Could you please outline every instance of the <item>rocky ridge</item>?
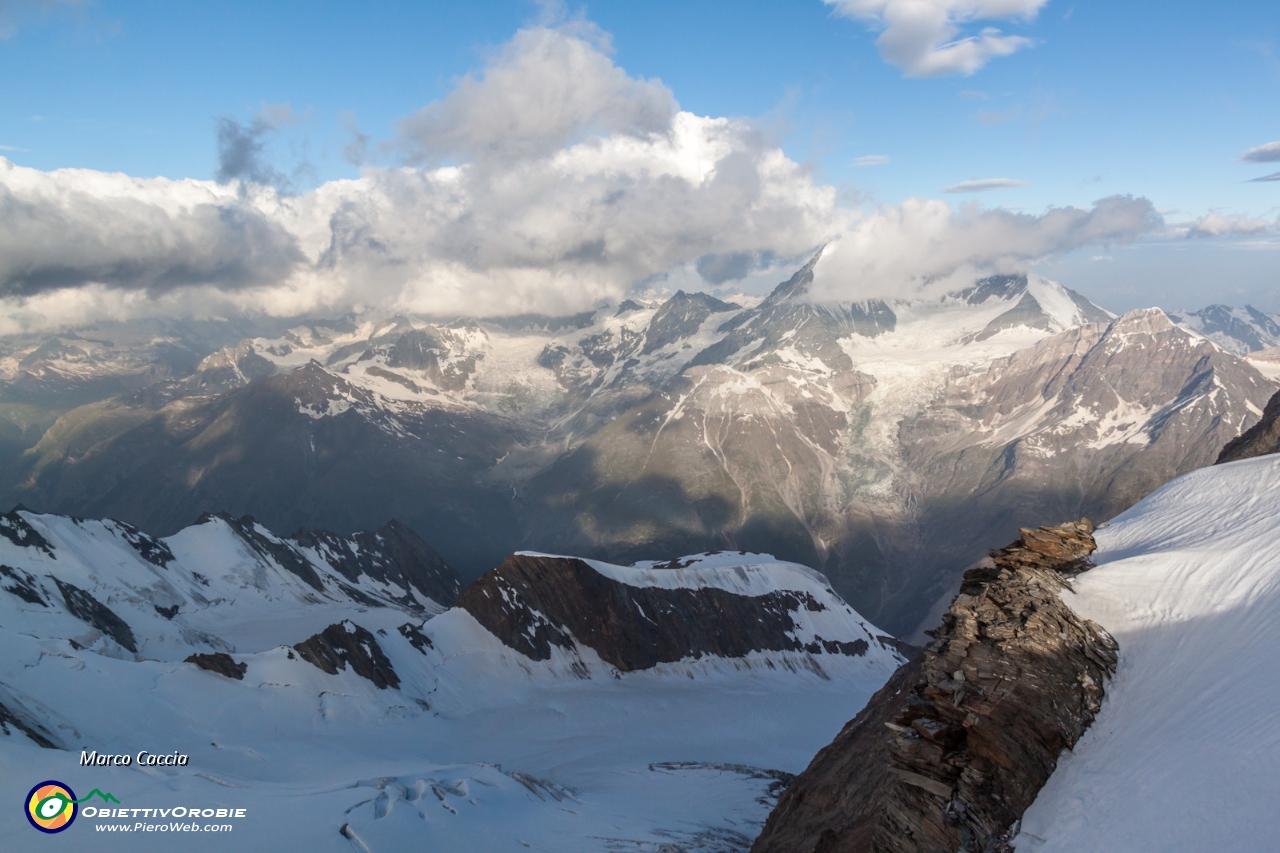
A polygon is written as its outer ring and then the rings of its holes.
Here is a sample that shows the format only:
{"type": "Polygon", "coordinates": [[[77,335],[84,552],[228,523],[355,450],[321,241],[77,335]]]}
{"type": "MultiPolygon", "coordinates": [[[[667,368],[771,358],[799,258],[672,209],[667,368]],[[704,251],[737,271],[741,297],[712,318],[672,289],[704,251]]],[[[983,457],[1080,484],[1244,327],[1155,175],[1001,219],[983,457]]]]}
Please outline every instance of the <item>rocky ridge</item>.
{"type": "Polygon", "coordinates": [[[1280,452],[1280,391],[1268,401],[1260,420],[1247,430],[1224,446],[1215,463],[1219,464],[1280,452]]]}
{"type": "Polygon", "coordinates": [[[792,653],[788,661],[821,673],[821,657],[835,655],[898,662],[897,641],[866,623],[831,590],[821,576],[797,566],[775,563],[768,556],[742,554],[736,562],[731,555],[708,554],[719,566],[699,570],[692,559],[644,568],[610,566],[574,558],[516,553],[462,591],[457,604],[504,644],[533,661],[549,661],[557,648],[574,660],[574,669],[586,676],[582,653],[588,649],[619,673],[704,657],[738,659],[757,653],[792,653]]]}
{"type": "Polygon", "coordinates": [[[1085,521],[1022,531],[1019,541],[991,553],[991,560],[966,572],[960,592],[927,648],[909,669],[905,667],[788,789],[752,848],[753,853],[935,853],[1004,851],[1017,831],[1017,822],[1055,768],[1059,754],[1075,744],[1099,711],[1105,681],[1117,667],[1117,644],[1103,629],[1077,616],[1059,597],[1074,576],[1090,567],[1088,557],[1095,549],[1091,523],[1085,521]],[[871,764],[863,769],[850,763],[850,756],[865,757],[871,764]]]}

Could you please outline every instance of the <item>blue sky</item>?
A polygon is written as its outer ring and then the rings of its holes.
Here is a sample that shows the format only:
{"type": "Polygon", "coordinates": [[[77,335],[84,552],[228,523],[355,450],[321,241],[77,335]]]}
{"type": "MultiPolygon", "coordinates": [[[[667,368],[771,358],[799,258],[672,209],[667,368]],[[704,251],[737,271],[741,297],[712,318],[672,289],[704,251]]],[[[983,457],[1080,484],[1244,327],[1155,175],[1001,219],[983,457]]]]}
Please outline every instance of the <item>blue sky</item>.
{"type": "MultiPolygon", "coordinates": [[[[0,113],[0,156],[41,171],[73,167],[151,177],[211,179],[219,167],[216,122],[222,116],[247,124],[264,104],[290,105],[294,121],[264,136],[267,160],[299,192],[362,172],[342,155],[355,129],[368,136],[366,166],[391,168],[406,161],[402,148],[381,149],[397,138],[397,121],[450,94],[462,74],[479,73],[521,27],[585,18],[609,36],[613,62],[633,78],[662,81],[683,110],[702,116],[746,117],[822,185],[836,186],[843,206],[867,210],[917,197],[1032,213],[1123,194],[1148,199],[1173,231],[1146,235],[1128,247],[1087,246],[1053,256],[1043,269],[1112,308],[1246,300],[1280,312],[1280,252],[1275,249],[1280,214],[1280,181],[1252,181],[1280,170],[1280,161],[1241,162],[1244,152],[1280,139],[1280,18],[1273,3],[1236,1],[1215,5],[1047,1],[1031,19],[997,15],[961,24],[965,36],[989,26],[1027,41],[1009,55],[993,57],[972,72],[912,77],[876,46],[881,25],[819,0],[779,2],[598,2],[555,9],[527,2],[444,3],[222,2],[209,4],[100,0],[76,4],[5,3],[0,78],[6,82],[0,113]],[[1217,237],[1190,239],[1184,227],[1213,213],[1220,217],[1217,237]],[[1026,184],[978,193],[944,190],[988,178],[1026,184]]],[[[934,0],[977,9],[1000,0],[934,0]]],[[[1038,0],[1005,0],[1014,8],[1035,9],[1038,0]]],[[[850,6],[875,7],[875,0],[845,0],[850,6]]]]}

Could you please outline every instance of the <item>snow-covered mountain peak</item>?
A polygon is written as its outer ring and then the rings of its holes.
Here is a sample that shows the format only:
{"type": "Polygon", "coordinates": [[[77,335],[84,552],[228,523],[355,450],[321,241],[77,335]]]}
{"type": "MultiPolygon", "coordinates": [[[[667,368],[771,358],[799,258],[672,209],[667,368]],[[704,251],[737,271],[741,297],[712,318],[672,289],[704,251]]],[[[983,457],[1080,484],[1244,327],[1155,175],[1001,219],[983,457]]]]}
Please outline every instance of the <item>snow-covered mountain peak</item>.
{"type": "Polygon", "coordinates": [[[316,531],[302,537],[306,545],[279,537],[250,518],[208,513],[199,522],[166,539],[155,539],[120,521],[79,519],[18,510],[0,518],[0,563],[6,567],[0,586],[19,597],[0,596],[0,607],[6,608],[0,625],[30,624],[39,636],[65,639],[107,655],[178,661],[191,653],[262,650],[284,641],[296,641],[330,623],[374,607],[397,613],[400,619],[432,615],[450,605],[458,584],[452,569],[404,526],[391,525],[376,534],[336,535],[316,531]]]}
{"type": "Polygon", "coordinates": [[[1280,317],[1268,314],[1249,305],[1237,308],[1219,304],[1214,304],[1195,311],[1181,310],[1169,312],[1173,321],[1212,340],[1227,351],[1240,356],[1256,351],[1280,345],[1280,317]]]}

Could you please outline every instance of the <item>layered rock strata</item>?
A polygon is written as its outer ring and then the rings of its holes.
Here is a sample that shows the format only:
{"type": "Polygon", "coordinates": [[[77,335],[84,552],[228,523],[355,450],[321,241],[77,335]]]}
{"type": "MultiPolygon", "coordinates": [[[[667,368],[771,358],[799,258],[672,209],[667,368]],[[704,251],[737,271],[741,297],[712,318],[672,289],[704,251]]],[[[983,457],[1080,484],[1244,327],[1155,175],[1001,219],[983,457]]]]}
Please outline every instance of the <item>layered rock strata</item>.
{"type": "MultiPolygon", "coordinates": [[[[516,553],[461,592],[457,604],[506,645],[537,662],[553,658],[553,646],[573,654],[581,646],[588,647],[619,672],[642,670],[661,664],[705,657],[740,658],[755,652],[787,652],[814,655],[866,656],[876,643],[875,655],[894,652],[895,640],[876,634],[828,589],[819,575],[813,589],[776,589],[758,594],[742,594],[706,584],[692,587],[629,584],[612,578],[582,559],[516,553]]],[[[654,568],[656,574],[673,570],[654,568]]]]}
{"type": "Polygon", "coordinates": [[[1118,645],[1102,628],[1076,615],[1059,597],[1074,576],[1092,566],[1087,557],[1095,550],[1091,523],[1084,521],[1021,531],[1020,540],[991,554],[991,560],[967,572],[960,591],[926,650],[899,673],[813,762],[781,799],[752,849],[753,853],[939,853],[1004,851],[1017,830],[1017,822],[1055,768],[1059,754],[1075,744],[1099,711],[1105,679],[1115,672],[1118,645]]]}

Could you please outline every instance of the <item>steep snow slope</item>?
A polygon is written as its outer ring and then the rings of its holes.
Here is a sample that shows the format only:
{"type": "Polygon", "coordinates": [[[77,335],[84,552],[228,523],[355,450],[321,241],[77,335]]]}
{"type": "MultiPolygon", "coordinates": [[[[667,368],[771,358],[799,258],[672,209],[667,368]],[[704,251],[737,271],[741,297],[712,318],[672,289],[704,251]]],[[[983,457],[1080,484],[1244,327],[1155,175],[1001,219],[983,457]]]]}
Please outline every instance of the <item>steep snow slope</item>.
{"type": "Polygon", "coordinates": [[[304,537],[311,548],[276,536],[251,519],[212,515],[166,539],[156,539],[120,521],[78,519],[16,511],[0,517],[0,624],[47,640],[62,639],[89,652],[124,659],[179,661],[192,653],[261,651],[286,642],[297,642],[333,623],[381,610],[402,622],[441,613],[456,595],[457,583],[452,570],[411,533],[391,525],[378,533],[347,537],[313,532],[304,537]]]}
{"type": "Polygon", "coordinates": [[[1280,822],[1274,805],[1280,798],[1277,687],[1280,683],[1280,525],[1280,458],[1269,456],[1197,470],[1161,488],[1098,532],[1097,568],[1081,576],[1065,599],[1077,613],[1104,626],[1120,643],[1120,664],[1097,720],[1071,753],[1063,755],[1057,770],[1024,817],[1017,845],[1019,853],[1065,851],[1256,851],[1274,849],[1280,822]]]}
{"type": "MultiPolygon", "coordinates": [[[[760,651],[734,658],[696,655],[631,672],[618,672],[587,647],[538,662],[503,643],[460,607],[428,619],[430,607],[411,608],[391,571],[355,571],[369,540],[309,534],[285,541],[250,523],[217,517],[166,540],[152,540],[117,524],[15,512],[0,537],[0,799],[16,803],[36,781],[58,778],[81,794],[97,788],[136,808],[215,807],[248,809],[231,834],[111,834],[94,829],[111,822],[83,816],[65,834],[38,842],[53,849],[156,850],[299,849],[326,851],[372,850],[729,851],[748,848],[784,780],[839,728],[850,704],[859,705],[887,678],[900,657],[877,643],[857,654],[760,651]],[[80,767],[80,750],[119,754],[183,752],[191,762],[181,767],[80,767]],[[230,677],[183,660],[186,653],[230,652],[230,677]],[[363,652],[395,680],[379,685],[354,660],[363,652]],[[348,662],[325,671],[318,662],[327,651],[348,662]],[[180,606],[172,618],[156,609],[171,600],[180,606]]],[[[759,555],[687,557],[681,569],[595,565],[600,572],[664,589],[765,593],[796,586],[839,615],[805,611],[831,639],[848,644],[880,635],[830,593],[821,575],[759,555]]],[[[14,809],[0,815],[0,849],[28,850],[38,837],[14,809]]]]}

